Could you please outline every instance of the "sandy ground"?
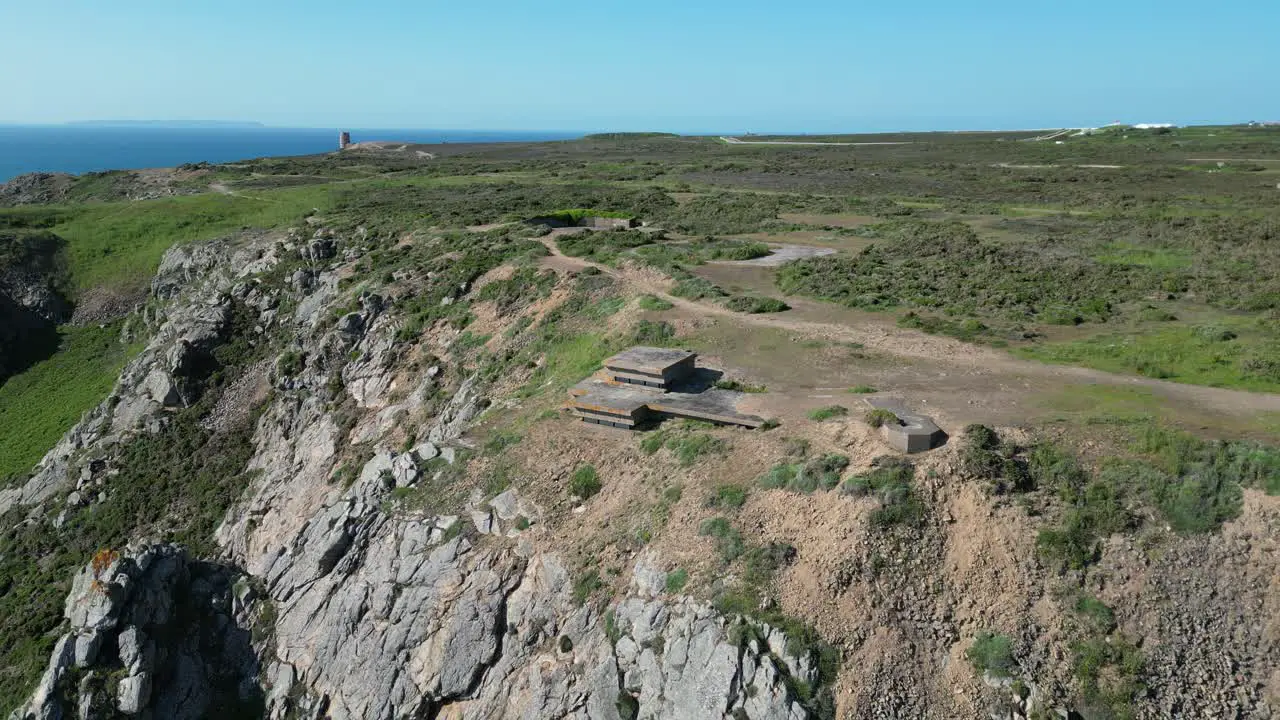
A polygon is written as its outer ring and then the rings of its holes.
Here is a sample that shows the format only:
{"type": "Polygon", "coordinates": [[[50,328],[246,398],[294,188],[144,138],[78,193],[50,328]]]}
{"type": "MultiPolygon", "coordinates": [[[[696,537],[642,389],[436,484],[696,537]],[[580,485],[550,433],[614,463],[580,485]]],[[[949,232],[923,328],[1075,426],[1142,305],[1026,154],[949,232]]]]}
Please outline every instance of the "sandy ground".
{"type": "Polygon", "coordinates": [[[793,260],[835,254],[835,249],[810,246],[787,244],[773,246],[771,255],[744,261],[717,261],[716,264],[762,267],[777,267],[793,260]]]}

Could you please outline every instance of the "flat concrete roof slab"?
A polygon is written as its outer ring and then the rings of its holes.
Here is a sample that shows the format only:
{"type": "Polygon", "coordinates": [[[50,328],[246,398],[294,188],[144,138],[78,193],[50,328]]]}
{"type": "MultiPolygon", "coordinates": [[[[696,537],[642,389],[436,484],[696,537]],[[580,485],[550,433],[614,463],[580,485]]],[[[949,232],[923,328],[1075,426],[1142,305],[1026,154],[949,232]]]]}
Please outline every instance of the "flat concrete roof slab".
{"type": "Polygon", "coordinates": [[[682,350],[641,346],[628,349],[608,359],[603,364],[608,367],[659,375],[672,366],[697,356],[695,353],[682,350]]]}
{"type": "Polygon", "coordinates": [[[574,405],[585,408],[615,412],[621,414],[631,415],[650,404],[657,396],[653,391],[631,386],[621,386],[605,382],[596,378],[589,378],[575,386],[572,392],[574,405]]]}
{"type": "Polygon", "coordinates": [[[654,398],[648,405],[653,411],[717,422],[744,425],[750,427],[757,427],[763,423],[763,418],[738,412],[737,406],[740,401],[745,398],[745,394],[735,391],[712,388],[696,394],[671,392],[654,398]]]}
{"type": "Polygon", "coordinates": [[[626,415],[632,415],[643,407],[658,413],[756,428],[763,423],[763,418],[738,412],[737,406],[747,395],[739,392],[712,388],[699,393],[657,392],[639,387],[612,384],[597,378],[589,378],[575,386],[571,392],[575,407],[626,415]]]}

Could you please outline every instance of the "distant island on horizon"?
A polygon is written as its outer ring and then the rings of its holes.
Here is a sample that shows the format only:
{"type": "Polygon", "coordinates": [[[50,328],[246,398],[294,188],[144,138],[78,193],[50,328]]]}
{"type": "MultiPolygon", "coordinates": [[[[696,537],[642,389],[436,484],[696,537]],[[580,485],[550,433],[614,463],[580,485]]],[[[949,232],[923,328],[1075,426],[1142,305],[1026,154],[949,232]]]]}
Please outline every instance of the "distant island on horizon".
{"type": "Polygon", "coordinates": [[[86,127],[146,127],[153,128],[157,127],[178,128],[264,128],[268,126],[263,123],[255,121],[187,120],[91,120],[87,121],[69,121],[63,125],[86,127]]]}

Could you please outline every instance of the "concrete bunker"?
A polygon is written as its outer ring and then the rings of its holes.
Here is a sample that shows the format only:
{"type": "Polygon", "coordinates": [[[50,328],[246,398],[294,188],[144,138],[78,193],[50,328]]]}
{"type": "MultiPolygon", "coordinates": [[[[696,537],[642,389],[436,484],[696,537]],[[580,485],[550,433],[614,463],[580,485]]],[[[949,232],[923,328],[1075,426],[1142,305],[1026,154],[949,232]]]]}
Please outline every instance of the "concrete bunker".
{"type": "Polygon", "coordinates": [[[585,422],[621,428],[634,429],[667,417],[689,418],[720,424],[755,428],[763,424],[763,418],[738,412],[737,404],[746,397],[743,393],[713,387],[714,380],[722,374],[717,371],[696,366],[696,354],[688,351],[648,347],[634,347],[605,360],[602,371],[572,387],[570,408],[585,422]]]}
{"type": "Polygon", "coordinates": [[[873,409],[886,410],[895,414],[901,423],[886,423],[879,428],[882,438],[890,446],[904,453],[919,453],[939,447],[946,443],[948,436],[934,421],[931,417],[910,410],[902,399],[891,397],[869,397],[864,400],[873,409]]]}
{"type": "Polygon", "coordinates": [[[621,213],[591,209],[572,209],[559,211],[530,218],[526,222],[533,225],[540,225],[551,228],[584,228],[596,230],[607,230],[630,229],[640,226],[639,220],[633,216],[621,213]]]}

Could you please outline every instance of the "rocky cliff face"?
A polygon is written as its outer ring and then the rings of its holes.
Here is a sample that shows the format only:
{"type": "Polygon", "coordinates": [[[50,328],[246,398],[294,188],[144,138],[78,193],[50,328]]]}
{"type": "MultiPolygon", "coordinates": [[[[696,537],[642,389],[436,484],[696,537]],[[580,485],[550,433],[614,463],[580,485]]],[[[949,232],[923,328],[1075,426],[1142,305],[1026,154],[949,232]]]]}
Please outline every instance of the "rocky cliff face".
{"type": "MultiPolygon", "coordinates": [[[[682,514],[672,510],[671,479],[718,481],[727,464],[700,476],[675,464],[639,467],[632,444],[523,426],[520,482],[495,481],[501,469],[469,435],[478,423],[521,407],[507,374],[545,378],[545,359],[500,371],[466,360],[467,349],[488,341],[497,356],[517,350],[499,345],[535,320],[478,306],[465,329],[440,320],[485,281],[516,276],[499,250],[443,240],[423,264],[406,257],[371,284],[378,253],[360,230],[345,234],[313,229],[185,246],[168,252],[130,331],[151,337],[107,399],[66,436],[22,487],[0,491],[0,512],[48,513],[69,524],[102,507],[115,473],[138,438],[155,437],[196,409],[201,431],[215,437],[247,424],[246,483],[218,517],[211,550],[199,556],[157,539],[172,531],[161,523],[139,529],[128,548],[104,549],[79,572],[67,599],[61,635],[35,692],[14,718],[178,717],[365,718],[712,718],[797,720],[813,717],[925,717],[1039,716],[1069,707],[1071,627],[1054,600],[1082,590],[1036,563],[1025,514],[957,480],[953,454],[939,453],[918,486],[930,519],[909,533],[873,532],[855,499],[775,496],[742,511],[741,524],[782,549],[780,597],[723,612],[671,582],[672,556],[691,564],[713,551],[695,529],[712,501],[695,491],[682,514]],[[1017,624],[1020,664],[1011,677],[975,677],[964,656],[974,634],[998,621],[1017,624]],[[624,481],[589,504],[566,496],[567,476],[582,457],[611,467],[624,481]],[[662,494],[670,537],[634,539],[633,518],[657,509],[636,503],[648,484],[662,494]],[[845,664],[838,678],[781,611],[815,626],[845,664]],[[584,583],[586,561],[595,562],[605,577],[584,583]]],[[[1094,591],[1108,598],[1149,653],[1140,716],[1270,717],[1269,684],[1277,686],[1276,508],[1252,495],[1244,519],[1222,536],[1169,544],[1157,555],[1115,540],[1094,591]]],[[[785,441],[772,435],[750,435],[739,448],[753,478],[785,441]]],[[[711,561],[709,588],[724,592],[743,580],[711,561]]],[[[853,447],[866,438],[842,429],[829,440],[853,447]]],[[[547,303],[567,303],[563,277],[547,303]]],[[[529,309],[541,322],[554,310],[529,309]]]]}
{"type": "Polygon", "coordinates": [[[34,204],[49,204],[64,201],[75,177],[65,173],[27,173],[0,184],[0,206],[12,206],[34,204]]]}
{"type": "MultiPolygon", "coordinates": [[[[66,606],[66,627],[37,690],[16,717],[220,717],[245,712],[273,717],[394,718],[424,717],[599,718],[719,717],[736,712],[754,718],[798,719],[809,715],[794,695],[794,682],[816,682],[813,658],[788,654],[785,635],[762,624],[725,617],[691,598],[665,595],[665,574],[641,557],[627,592],[608,607],[575,598],[571,575],[561,558],[522,539],[520,530],[541,511],[513,489],[489,499],[473,494],[455,514],[435,515],[395,510],[392,493],[449,472],[467,451],[460,437],[487,402],[477,379],[430,367],[408,387],[394,336],[400,322],[375,295],[333,322],[339,279],[323,268],[337,253],[337,243],[321,234],[308,242],[271,237],[189,246],[169,252],[152,287],[156,305],[134,321],[153,329],[148,347],[124,372],[112,396],[69,433],[23,487],[3,491],[4,510],[66,497],[93,506],[95,483],[133,437],[163,428],[170,413],[199,401],[214,349],[227,341],[233,306],[250,308],[259,333],[293,334],[290,346],[307,360],[292,374],[273,373],[274,397],[258,420],[248,469],[256,479],[216,534],[222,550],[217,562],[196,561],[175,545],[145,545],[101,553],[77,576],[66,606]],[[405,415],[430,417],[413,449],[400,453],[385,445],[405,415]],[[262,281],[275,269],[283,272],[280,288],[262,281]],[[338,484],[333,477],[350,466],[353,478],[338,484]],[[285,257],[303,259],[295,270],[280,266],[285,257]],[[288,316],[280,300],[297,293],[288,316]],[[352,445],[373,450],[368,456],[352,456],[352,445]]],[[[209,419],[244,411],[246,398],[227,393],[209,419]]]]}
{"type": "Polygon", "coordinates": [[[245,577],[230,567],[190,559],[180,547],[160,545],[136,549],[123,556],[113,551],[102,551],[75,579],[64,610],[70,629],[57,643],[50,664],[28,706],[19,711],[19,716],[40,718],[105,717],[114,714],[160,718],[189,718],[247,716],[261,706],[257,659],[252,648],[246,608],[254,598],[245,577]]]}
{"type": "Polygon", "coordinates": [[[60,238],[50,233],[33,232],[0,231],[0,381],[31,363],[53,352],[57,345],[56,326],[70,317],[71,307],[61,288],[63,279],[60,256],[63,244],[60,238]]]}

